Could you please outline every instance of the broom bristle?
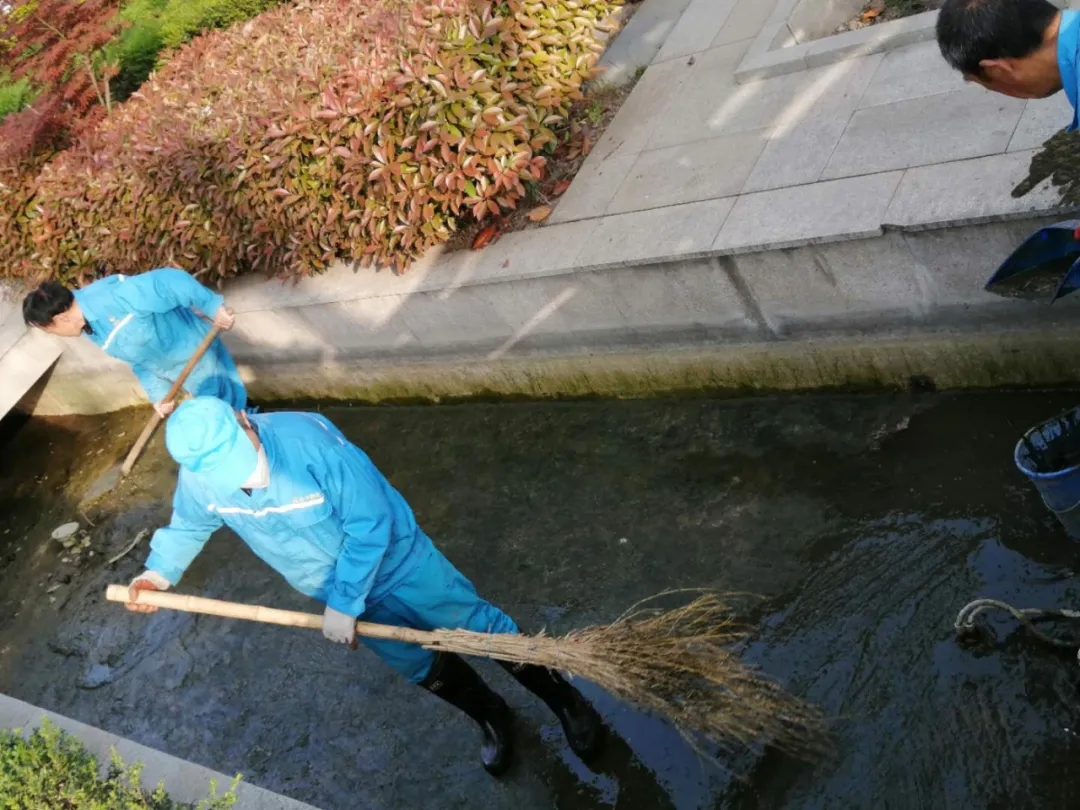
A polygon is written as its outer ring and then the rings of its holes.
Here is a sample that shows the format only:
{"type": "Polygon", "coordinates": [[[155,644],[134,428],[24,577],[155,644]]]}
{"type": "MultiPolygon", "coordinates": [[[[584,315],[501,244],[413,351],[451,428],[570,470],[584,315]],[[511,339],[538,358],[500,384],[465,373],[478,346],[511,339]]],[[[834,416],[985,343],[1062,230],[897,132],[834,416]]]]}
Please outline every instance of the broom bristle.
{"type": "Polygon", "coordinates": [[[748,637],[748,630],[736,623],[731,608],[720,594],[708,594],[671,611],[635,610],[611,624],[573,631],[562,637],[501,635],[444,630],[436,631],[438,641],[430,647],[460,654],[545,666],[585,679],[625,701],[667,716],[686,734],[704,737],[723,748],[771,746],[802,759],[812,759],[828,751],[827,722],[821,710],[796,697],[741,661],[733,647],[748,637]]]}

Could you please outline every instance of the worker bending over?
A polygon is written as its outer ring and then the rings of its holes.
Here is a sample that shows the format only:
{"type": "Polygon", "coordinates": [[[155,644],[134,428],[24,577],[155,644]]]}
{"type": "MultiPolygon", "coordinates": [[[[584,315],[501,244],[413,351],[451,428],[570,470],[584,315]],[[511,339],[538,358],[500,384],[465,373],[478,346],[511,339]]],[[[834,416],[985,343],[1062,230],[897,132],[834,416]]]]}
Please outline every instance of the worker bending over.
{"type": "MultiPolygon", "coordinates": [[[[166,446],[180,467],[171,523],[155,533],[145,571],[131,583],[131,602],[137,602],[139,590],[164,590],[176,585],[216,529],[227,524],[260,557],[300,592],[324,603],[323,634],[329,640],[355,647],[357,620],[428,630],[463,629],[486,633],[519,633],[518,627],[508,615],[479,596],[470,581],[451,564],[417,525],[412,509],[367,457],[322,415],[304,413],[236,414],[230,405],[216,398],[200,397],[181,403],[166,425],[166,446]]],[[[480,726],[484,736],[480,759],[490,774],[501,775],[510,764],[512,723],[509,707],[462,657],[395,641],[364,639],[364,644],[405,677],[466,713],[480,726]]],[[[559,673],[538,666],[501,664],[514,678],[544,701],[559,718],[571,748],[586,762],[598,753],[605,730],[596,712],[559,673]]],[[[128,609],[152,613],[152,606],[131,604],[128,609]]]]}
{"type": "MultiPolygon", "coordinates": [[[[136,276],[112,275],[73,291],[56,282],[46,282],[27,296],[22,304],[25,323],[61,337],[85,336],[110,355],[129,364],[156,410],[164,417],[172,411],[176,404],[164,401],[172,385],[210,329],[203,316],[224,331],[232,328],[235,319],[222,297],[197,282],[192,276],[178,269],[158,269],[136,276]]],[[[219,338],[196,365],[183,387],[189,394],[219,397],[239,411],[247,408],[246,391],[229,352],[219,338]]]]}
{"type": "Polygon", "coordinates": [[[1075,111],[1070,129],[1076,129],[1080,78],[1077,71],[1077,59],[1080,46],[1080,12],[1061,10],[1047,0],[945,0],[936,24],[937,41],[945,60],[968,80],[995,92],[1021,99],[1045,98],[1064,90],[1075,111]]]}

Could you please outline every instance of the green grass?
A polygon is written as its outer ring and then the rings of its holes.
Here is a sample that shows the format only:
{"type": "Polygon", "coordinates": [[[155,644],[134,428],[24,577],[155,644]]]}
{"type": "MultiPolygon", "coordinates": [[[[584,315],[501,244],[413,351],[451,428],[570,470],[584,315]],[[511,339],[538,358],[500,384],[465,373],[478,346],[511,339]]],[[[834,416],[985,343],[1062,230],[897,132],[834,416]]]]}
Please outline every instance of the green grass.
{"type": "Polygon", "coordinates": [[[140,783],[140,766],[127,766],[115,756],[104,774],[100,773],[99,762],[76,740],[47,721],[27,739],[18,731],[0,731],[0,808],[7,810],[170,810],[226,810],[236,804],[235,792],[231,790],[223,796],[211,795],[197,805],[183,804],[172,800],[161,787],[149,792],[140,783]]]}
{"type": "Polygon", "coordinates": [[[119,75],[113,80],[112,91],[115,98],[123,101],[138,89],[158,64],[164,52],[181,45],[206,30],[225,27],[254,17],[286,0],[128,0],[121,9],[120,16],[128,25],[113,44],[106,49],[105,58],[119,66],[119,75]]]}

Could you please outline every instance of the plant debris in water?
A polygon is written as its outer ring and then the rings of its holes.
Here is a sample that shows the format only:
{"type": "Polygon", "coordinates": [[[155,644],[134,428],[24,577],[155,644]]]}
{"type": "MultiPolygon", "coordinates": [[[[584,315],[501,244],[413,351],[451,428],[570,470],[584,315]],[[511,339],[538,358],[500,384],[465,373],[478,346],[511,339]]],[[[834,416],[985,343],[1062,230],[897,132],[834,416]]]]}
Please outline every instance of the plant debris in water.
{"type": "Polygon", "coordinates": [[[1056,134],[1046,141],[1041,149],[1032,157],[1028,177],[1015,187],[1011,194],[1015,198],[1023,197],[1048,178],[1053,186],[1059,189],[1061,196],[1060,201],[1063,206],[1080,206],[1080,133],[1063,131],[1056,134]]]}

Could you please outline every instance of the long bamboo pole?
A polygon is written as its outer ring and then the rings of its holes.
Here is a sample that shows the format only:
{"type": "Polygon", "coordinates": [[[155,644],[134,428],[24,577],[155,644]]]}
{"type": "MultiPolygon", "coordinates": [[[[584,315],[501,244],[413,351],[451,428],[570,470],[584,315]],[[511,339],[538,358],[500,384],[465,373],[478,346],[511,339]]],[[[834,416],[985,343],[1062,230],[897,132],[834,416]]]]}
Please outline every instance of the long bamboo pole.
{"type": "MultiPolygon", "coordinates": [[[[220,327],[214,326],[206,335],[176,379],[163,401],[168,402],[174,400],[196,365],[213,343],[220,333],[220,327]]],[[[155,431],[162,420],[162,416],[155,411],[126,458],[121,469],[122,476],[128,475],[155,431]]]]}
{"type": "MultiPolygon", "coordinates": [[[[140,591],[136,603],[160,608],[304,629],[321,629],[323,620],[321,615],[222,601],[199,597],[164,592],[140,591]]],[[[367,638],[397,641],[425,646],[438,644],[436,633],[400,627],[362,622],[357,622],[357,634],[367,638]]],[[[108,601],[131,604],[129,586],[109,585],[106,594],[108,601]]]]}

